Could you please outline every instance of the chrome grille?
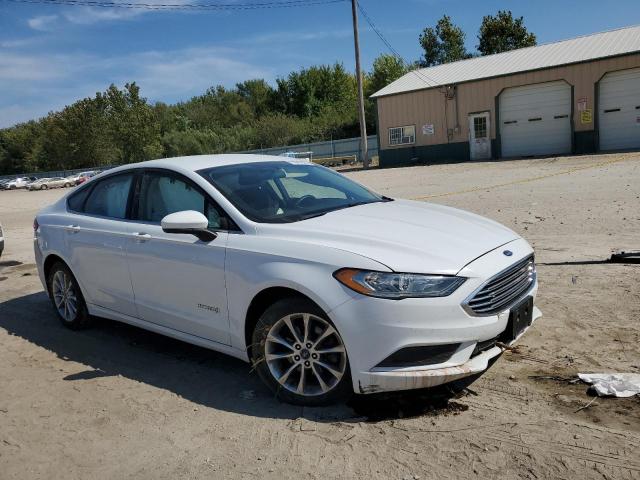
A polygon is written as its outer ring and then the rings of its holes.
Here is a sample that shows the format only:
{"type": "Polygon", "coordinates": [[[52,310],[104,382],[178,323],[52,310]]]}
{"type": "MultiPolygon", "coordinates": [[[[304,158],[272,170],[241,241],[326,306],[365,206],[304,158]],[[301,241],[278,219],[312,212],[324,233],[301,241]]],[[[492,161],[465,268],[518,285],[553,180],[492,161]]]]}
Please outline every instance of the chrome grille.
{"type": "Polygon", "coordinates": [[[526,293],[531,289],[536,279],[536,273],[533,254],[509,267],[496,275],[489,280],[466,300],[463,306],[471,315],[486,316],[496,314],[509,308],[526,293]]]}

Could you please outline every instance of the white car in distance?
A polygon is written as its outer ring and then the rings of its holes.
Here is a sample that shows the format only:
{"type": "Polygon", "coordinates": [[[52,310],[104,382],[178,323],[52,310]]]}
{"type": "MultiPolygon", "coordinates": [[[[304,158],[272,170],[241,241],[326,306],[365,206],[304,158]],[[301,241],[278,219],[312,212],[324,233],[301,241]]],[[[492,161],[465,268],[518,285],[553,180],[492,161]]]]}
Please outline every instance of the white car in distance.
{"type": "Polygon", "coordinates": [[[9,181],[8,181],[4,187],[6,189],[13,190],[15,189],[26,188],[27,186],[31,181],[32,180],[28,177],[18,177],[14,179],[9,181]]]}
{"type": "Polygon", "coordinates": [[[387,198],[327,168],[301,160],[249,155],[209,155],[152,161],[115,168],[90,180],[37,215],[35,223],[35,252],[40,277],[63,324],[75,330],[89,325],[93,315],[124,322],[251,361],[264,382],[283,401],[307,406],[335,402],[354,392],[363,394],[430,387],[480,373],[542,314],[534,305],[537,286],[532,247],[512,230],[475,214],[435,204],[387,198]]]}

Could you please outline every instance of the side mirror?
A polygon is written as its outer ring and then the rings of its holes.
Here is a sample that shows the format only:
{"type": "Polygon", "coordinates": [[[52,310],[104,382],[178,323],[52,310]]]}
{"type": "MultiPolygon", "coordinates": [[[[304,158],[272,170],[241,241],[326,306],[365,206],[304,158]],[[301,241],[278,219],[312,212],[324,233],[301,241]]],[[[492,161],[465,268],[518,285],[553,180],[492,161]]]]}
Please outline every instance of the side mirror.
{"type": "Polygon", "coordinates": [[[209,242],[217,238],[217,234],[208,230],[208,219],[202,213],[192,210],[187,210],[170,214],[164,217],[161,222],[161,226],[164,232],[168,233],[185,234],[190,234],[195,236],[202,241],[209,242]]]}

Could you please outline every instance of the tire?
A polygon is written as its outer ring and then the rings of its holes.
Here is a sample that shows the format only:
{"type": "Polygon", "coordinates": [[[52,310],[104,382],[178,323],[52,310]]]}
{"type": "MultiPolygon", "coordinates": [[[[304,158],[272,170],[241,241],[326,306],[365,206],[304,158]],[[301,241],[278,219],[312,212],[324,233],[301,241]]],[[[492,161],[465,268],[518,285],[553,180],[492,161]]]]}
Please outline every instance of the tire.
{"type": "Polygon", "coordinates": [[[43,185],[39,188],[42,190],[48,189],[48,186],[47,185],[43,185]]]}
{"type": "Polygon", "coordinates": [[[277,301],[264,312],[258,321],[252,336],[251,361],[259,376],[280,401],[296,405],[309,406],[322,406],[346,400],[353,392],[348,357],[341,337],[325,313],[316,305],[307,299],[291,297],[277,301]]]}
{"type": "Polygon", "coordinates": [[[50,299],[58,317],[64,326],[73,330],[77,330],[89,327],[92,320],[81,291],[75,278],[69,269],[64,263],[59,261],[52,266],[47,279],[47,283],[50,299]],[[65,288],[67,284],[67,295],[64,294],[65,288]]]}
{"type": "Polygon", "coordinates": [[[72,185],[69,183],[65,183],[64,186],[64,188],[68,188],[72,185]]]}

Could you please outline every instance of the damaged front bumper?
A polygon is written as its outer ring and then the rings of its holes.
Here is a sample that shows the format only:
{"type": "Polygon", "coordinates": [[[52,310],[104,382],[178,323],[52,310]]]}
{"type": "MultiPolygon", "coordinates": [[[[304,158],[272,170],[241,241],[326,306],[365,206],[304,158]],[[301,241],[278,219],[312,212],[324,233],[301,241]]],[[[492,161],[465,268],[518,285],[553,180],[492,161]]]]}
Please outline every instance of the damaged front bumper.
{"type": "MultiPolygon", "coordinates": [[[[499,346],[495,346],[476,355],[461,365],[442,368],[428,369],[395,370],[360,372],[358,376],[358,392],[364,394],[383,392],[417,389],[433,387],[464,378],[485,371],[489,366],[489,362],[503,352],[506,348],[499,346]]],[[[542,316],[542,312],[534,305],[533,312],[533,320],[531,325],[542,316]]],[[[513,341],[509,345],[515,344],[530,327],[528,327],[513,341]]]]}

